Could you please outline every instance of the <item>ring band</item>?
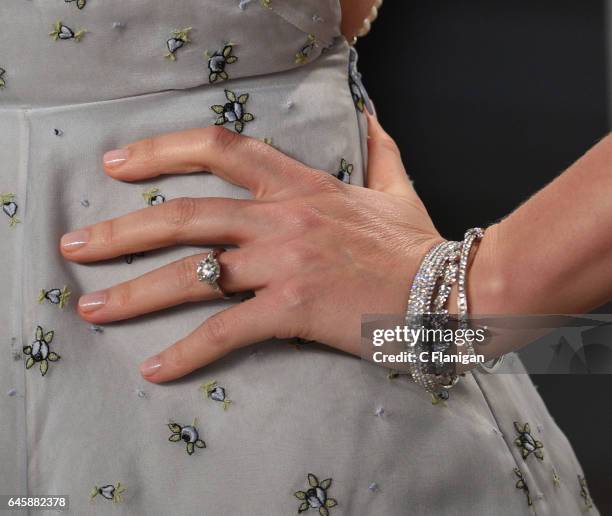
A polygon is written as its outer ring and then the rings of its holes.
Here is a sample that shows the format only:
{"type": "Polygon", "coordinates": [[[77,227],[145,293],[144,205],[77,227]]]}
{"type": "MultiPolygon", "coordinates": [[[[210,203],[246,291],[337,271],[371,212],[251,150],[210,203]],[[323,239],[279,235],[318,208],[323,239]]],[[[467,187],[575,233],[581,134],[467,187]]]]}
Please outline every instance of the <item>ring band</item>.
{"type": "Polygon", "coordinates": [[[198,262],[196,270],[196,273],[198,281],[209,284],[216,291],[225,299],[232,297],[226,294],[219,284],[219,280],[222,272],[220,263],[218,259],[221,253],[226,251],[224,248],[215,248],[208,253],[204,259],[198,262]]]}

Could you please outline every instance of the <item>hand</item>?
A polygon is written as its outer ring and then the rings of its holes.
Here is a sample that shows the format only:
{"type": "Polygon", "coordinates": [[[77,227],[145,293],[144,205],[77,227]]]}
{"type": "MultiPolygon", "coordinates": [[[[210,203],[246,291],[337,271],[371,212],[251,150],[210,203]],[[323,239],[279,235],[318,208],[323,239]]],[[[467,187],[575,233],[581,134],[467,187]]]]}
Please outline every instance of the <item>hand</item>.
{"type": "MultiPolygon", "coordinates": [[[[404,313],[411,283],[425,252],[441,239],[405,172],[397,146],[373,117],[369,117],[369,151],[368,188],[345,184],[333,176],[293,160],[263,142],[215,126],[164,135],[129,145],[126,152],[106,154],[105,173],[121,181],[136,181],[164,174],[179,174],[207,170],[228,181],[249,189],[254,199],[181,198],[83,228],[62,238],[60,249],[66,260],[83,263],[105,260],[122,255],[182,244],[204,245],[227,244],[237,246],[219,255],[222,272],[220,283],[226,292],[254,291],[255,297],[235,304],[209,318],[192,333],[143,363],[140,370],[146,379],[156,383],[175,379],[214,361],[237,348],[268,339],[298,337],[319,342],[359,355],[362,313],[404,313]]],[[[210,285],[196,281],[196,264],[206,255],[202,254],[188,257],[101,292],[80,297],[78,313],[90,323],[104,323],[131,318],[187,302],[200,302],[220,297],[210,285]]]]}

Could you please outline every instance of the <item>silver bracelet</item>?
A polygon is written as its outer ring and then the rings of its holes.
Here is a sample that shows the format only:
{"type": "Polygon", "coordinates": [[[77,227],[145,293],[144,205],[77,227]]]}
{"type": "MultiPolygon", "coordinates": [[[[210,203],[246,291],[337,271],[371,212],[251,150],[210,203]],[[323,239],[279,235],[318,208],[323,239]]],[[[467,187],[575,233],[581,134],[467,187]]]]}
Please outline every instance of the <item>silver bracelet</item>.
{"type": "MultiPolygon", "coordinates": [[[[446,306],[453,284],[458,283],[459,294],[457,299],[460,327],[467,327],[467,313],[468,307],[466,289],[467,266],[471,248],[476,241],[482,238],[484,232],[480,227],[466,231],[464,242],[445,241],[434,246],[425,256],[413,281],[405,319],[406,326],[412,329],[425,329],[425,322],[434,328],[443,328],[448,320],[448,310],[446,306]]],[[[455,367],[449,368],[430,366],[426,369],[419,358],[422,351],[431,351],[431,346],[422,340],[412,343],[413,360],[409,364],[409,373],[414,381],[432,395],[435,401],[448,399],[448,390],[454,386],[458,380],[455,367]]],[[[466,347],[468,355],[474,353],[473,344],[469,343],[466,347]]],[[[446,351],[449,346],[442,346],[441,351],[446,351]]]]}

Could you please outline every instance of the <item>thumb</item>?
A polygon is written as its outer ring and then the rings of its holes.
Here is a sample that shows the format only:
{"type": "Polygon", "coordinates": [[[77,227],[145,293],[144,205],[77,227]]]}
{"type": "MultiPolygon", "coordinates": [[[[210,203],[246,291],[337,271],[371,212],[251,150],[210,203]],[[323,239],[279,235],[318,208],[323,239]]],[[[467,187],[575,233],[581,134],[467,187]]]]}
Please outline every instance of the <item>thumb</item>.
{"type": "Polygon", "coordinates": [[[366,184],[368,188],[404,197],[417,196],[403,164],[398,146],[395,142],[382,127],[375,116],[366,113],[368,124],[368,164],[366,184]]]}

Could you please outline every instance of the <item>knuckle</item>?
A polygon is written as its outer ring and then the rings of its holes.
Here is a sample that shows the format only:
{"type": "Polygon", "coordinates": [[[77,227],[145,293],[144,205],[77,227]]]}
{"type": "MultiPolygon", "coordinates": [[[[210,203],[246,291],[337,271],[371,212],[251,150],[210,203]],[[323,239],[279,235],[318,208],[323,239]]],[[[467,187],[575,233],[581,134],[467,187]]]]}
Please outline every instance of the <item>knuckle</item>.
{"type": "Polygon", "coordinates": [[[201,328],[201,335],[206,344],[209,345],[219,347],[227,343],[228,337],[228,326],[223,316],[218,315],[214,315],[205,322],[201,328]]]}
{"type": "Polygon", "coordinates": [[[307,283],[299,279],[294,279],[286,282],[285,285],[281,287],[279,296],[282,306],[287,310],[291,312],[298,311],[302,311],[309,302],[310,289],[307,283]]]}
{"type": "Polygon", "coordinates": [[[296,223],[300,231],[309,231],[318,228],[323,224],[325,217],[319,208],[310,204],[304,203],[294,205],[291,209],[293,222],[296,223]]]}
{"type": "Polygon", "coordinates": [[[136,154],[141,162],[145,164],[156,161],[160,154],[160,148],[161,146],[159,138],[155,137],[151,137],[142,140],[133,145],[129,146],[130,150],[136,154]]]}
{"type": "Polygon", "coordinates": [[[238,134],[225,128],[225,127],[213,125],[205,128],[202,130],[205,138],[211,145],[216,153],[217,152],[222,153],[230,151],[233,146],[235,146],[239,138],[238,134]]]}
{"type": "Polygon", "coordinates": [[[200,260],[195,257],[190,257],[179,261],[175,265],[174,275],[177,289],[186,292],[187,294],[191,294],[197,284],[197,278],[195,273],[198,261],[200,260]]]}
{"type": "Polygon", "coordinates": [[[305,269],[306,266],[311,267],[314,261],[318,256],[318,252],[316,248],[301,240],[296,239],[287,244],[285,251],[283,254],[286,260],[301,271],[305,269]]]}
{"type": "Polygon", "coordinates": [[[101,222],[97,226],[96,235],[96,239],[98,243],[101,248],[106,248],[110,247],[114,242],[115,224],[113,219],[101,222]]]}
{"type": "Polygon", "coordinates": [[[193,223],[196,217],[197,209],[197,204],[195,199],[187,197],[180,198],[174,199],[163,204],[161,208],[162,209],[166,224],[173,229],[181,229],[193,223]]]}
{"type": "Polygon", "coordinates": [[[111,297],[116,308],[120,310],[124,310],[130,308],[133,302],[133,296],[132,290],[129,283],[125,283],[114,287],[111,297]]]}
{"type": "Polygon", "coordinates": [[[318,172],[309,176],[310,185],[317,191],[321,193],[337,193],[343,191],[345,184],[332,175],[327,172],[318,172]]]}

